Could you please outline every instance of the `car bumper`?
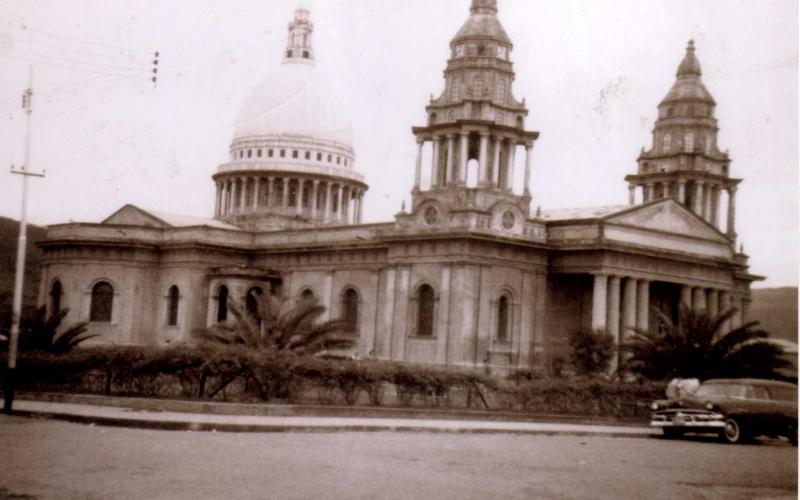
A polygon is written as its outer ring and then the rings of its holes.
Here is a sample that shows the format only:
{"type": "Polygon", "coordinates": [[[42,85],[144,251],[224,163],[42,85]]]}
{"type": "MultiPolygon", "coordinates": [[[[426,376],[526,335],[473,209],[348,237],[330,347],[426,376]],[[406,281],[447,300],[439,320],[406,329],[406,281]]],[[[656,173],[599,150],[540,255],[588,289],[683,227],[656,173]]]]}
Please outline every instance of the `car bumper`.
{"type": "Polygon", "coordinates": [[[725,428],[725,420],[724,415],[717,413],[698,413],[680,414],[674,414],[654,415],[650,423],[651,427],[662,428],[671,428],[692,430],[697,429],[707,429],[716,430],[725,428]]]}

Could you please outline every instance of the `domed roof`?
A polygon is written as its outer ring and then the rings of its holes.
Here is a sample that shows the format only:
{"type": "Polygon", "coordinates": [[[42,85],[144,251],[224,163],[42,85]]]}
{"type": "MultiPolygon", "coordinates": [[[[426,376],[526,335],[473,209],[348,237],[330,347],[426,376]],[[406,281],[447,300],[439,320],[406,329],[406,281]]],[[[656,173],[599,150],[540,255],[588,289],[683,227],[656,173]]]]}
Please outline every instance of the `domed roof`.
{"type": "Polygon", "coordinates": [[[497,11],[496,0],[473,0],[470,16],[453,39],[453,43],[461,39],[476,38],[490,38],[506,44],[511,45],[511,41],[498,19],[496,15],[497,11]]]}
{"type": "Polygon", "coordinates": [[[695,49],[693,40],[690,40],[687,47],[685,56],[678,68],[677,73],[677,79],[670,90],[667,95],[660,104],[661,106],[680,101],[698,101],[710,104],[715,105],[714,99],[701,81],[701,68],[698,60],[695,55],[695,49]]]}
{"type": "Polygon", "coordinates": [[[332,88],[329,80],[320,77],[313,65],[292,62],[283,64],[271,72],[263,82],[255,88],[245,100],[237,118],[233,140],[246,137],[272,135],[299,135],[338,142],[352,147],[352,123],[349,108],[342,97],[332,88]]]}

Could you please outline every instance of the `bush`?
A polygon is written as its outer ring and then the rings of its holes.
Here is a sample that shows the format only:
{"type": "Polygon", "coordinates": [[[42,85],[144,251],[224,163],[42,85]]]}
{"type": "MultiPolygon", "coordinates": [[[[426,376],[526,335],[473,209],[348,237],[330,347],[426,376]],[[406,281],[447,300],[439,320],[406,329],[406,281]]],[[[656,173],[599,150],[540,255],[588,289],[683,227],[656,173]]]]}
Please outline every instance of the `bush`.
{"type": "Polygon", "coordinates": [[[615,352],[613,337],[609,334],[602,330],[591,330],[581,329],[573,332],[569,337],[569,344],[571,348],[571,360],[575,370],[578,375],[588,376],[606,372],[609,368],[609,364],[615,352]]]}

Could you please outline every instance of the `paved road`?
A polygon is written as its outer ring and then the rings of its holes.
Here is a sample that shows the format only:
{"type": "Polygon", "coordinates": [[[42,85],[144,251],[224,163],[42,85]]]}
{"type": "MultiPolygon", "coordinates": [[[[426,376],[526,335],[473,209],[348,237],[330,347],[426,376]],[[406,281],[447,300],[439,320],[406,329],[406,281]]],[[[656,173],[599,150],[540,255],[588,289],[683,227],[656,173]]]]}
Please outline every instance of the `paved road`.
{"type": "Polygon", "coordinates": [[[369,432],[323,433],[228,433],[148,430],[105,427],[0,415],[0,498],[228,498],[316,498],[325,499],[378,498],[489,499],[493,498],[694,499],[797,498],[797,449],[784,442],[770,441],[754,445],[730,446],[708,441],[669,441],[661,439],[550,436],[369,432]]]}

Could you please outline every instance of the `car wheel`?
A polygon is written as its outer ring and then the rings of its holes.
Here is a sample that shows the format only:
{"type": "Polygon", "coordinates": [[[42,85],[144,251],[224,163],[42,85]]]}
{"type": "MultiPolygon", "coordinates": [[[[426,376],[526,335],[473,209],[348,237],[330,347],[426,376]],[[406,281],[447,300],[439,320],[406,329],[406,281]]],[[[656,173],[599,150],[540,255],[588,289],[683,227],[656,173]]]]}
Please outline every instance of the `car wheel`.
{"type": "Polygon", "coordinates": [[[663,436],[668,439],[676,439],[681,438],[684,434],[682,430],[673,428],[663,428],[663,436]]]}
{"type": "Polygon", "coordinates": [[[745,439],[745,432],[739,419],[735,417],[728,417],[725,421],[725,426],[721,434],[723,440],[728,443],[734,444],[743,442],[745,439]]]}

